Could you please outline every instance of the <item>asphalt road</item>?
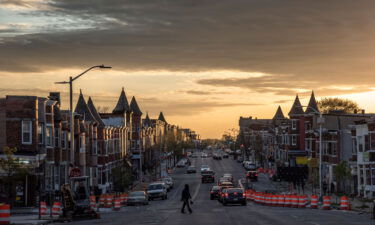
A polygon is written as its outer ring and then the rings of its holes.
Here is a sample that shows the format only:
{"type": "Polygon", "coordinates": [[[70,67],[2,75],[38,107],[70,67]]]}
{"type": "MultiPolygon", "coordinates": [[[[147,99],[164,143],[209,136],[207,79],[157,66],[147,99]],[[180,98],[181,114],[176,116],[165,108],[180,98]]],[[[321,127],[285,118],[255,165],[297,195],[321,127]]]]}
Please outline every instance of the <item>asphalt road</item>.
{"type": "MultiPolygon", "coordinates": [[[[199,173],[195,174],[186,174],[184,168],[177,168],[173,175],[175,186],[173,190],[169,192],[167,200],[155,200],[150,202],[150,205],[146,206],[125,207],[119,212],[103,213],[101,220],[89,220],[72,222],[71,224],[80,224],[85,225],[102,224],[131,225],[142,224],[151,225],[155,224],[172,225],[186,224],[187,225],[198,225],[202,224],[207,225],[213,224],[240,225],[349,225],[360,225],[375,224],[370,215],[365,213],[361,215],[356,212],[346,212],[335,210],[326,211],[324,210],[300,209],[262,206],[249,202],[247,206],[222,206],[218,201],[209,199],[209,190],[212,184],[201,184],[199,173]],[[193,213],[180,214],[180,209],[181,205],[180,197],[183,187],[186,183],[190,185],[190,189],[194,204],[192,205],[193,213]]],[[[192,164],[196,166],[199,172],[200,167],[203,163],[209,165],[215,172],[216,179],[224,173],[232,173],[236,181],[244,177],[245,172],[241,165],[232,159],[214,160],[211,158],[200,158],[192,159],[192,164]]],[[[254,183],[256,190],[274,190],[278,188],[277,184],[270,181],[264,176],[260,176],[259,181],[254,183]]]]}

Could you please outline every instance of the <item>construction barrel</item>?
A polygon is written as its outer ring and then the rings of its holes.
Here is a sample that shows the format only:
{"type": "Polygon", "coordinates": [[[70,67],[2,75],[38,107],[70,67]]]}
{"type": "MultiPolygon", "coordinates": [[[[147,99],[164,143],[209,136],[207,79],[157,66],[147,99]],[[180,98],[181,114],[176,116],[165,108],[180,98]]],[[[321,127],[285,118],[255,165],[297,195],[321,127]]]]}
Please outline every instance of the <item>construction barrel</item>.
{"type": "Polygon", "coordinates": [[[121,198],[120,197],[116,197],[114,200],[114,206],[113,210],[115,211],[119,211],[121,208],[121,198]]]}
{"type": "Polygon", "coordinates": [[[61,216],[62,214],[62,206],[60,202],[54,202],[52,208],[52,216],[56,218],[61,216]]]}
{"type": "Polygon", "coordinates": [[[318,207],[318,196],[316,195],[312,195],[311,198],[311,204],[310,208],[315,209],[319,208],[318,207]]]}
{"type": "Polygon", "coordinates": [[[323,209],[328,210],[332,209],[331,208],[331,197],[329,196],[324,196],[323,199],[323,209]]]}
{"type": "Polygon", "coordinates": [[[90,207],[93,211],[97,211],[97,209],[96,196],[90,196],[90,207]]]}
{"type": "Polygon", "coordinates": [[[39,212],[40,216],[46,216],[47,214],[47,207],[46,202],[42,201],[40,203],[40,207],[39,212]]]}
{"type": "Polygon", "coordinates": [[[347,196],[342,196],[340,199],[340,210],[349,210],[349,201],[347,196]]]}
{"type": "Polygon", "coordinates": [[[10,223],[10,205],[6,204],[1,204],[0,207],[0,225],[9,225],[10,223]]]}

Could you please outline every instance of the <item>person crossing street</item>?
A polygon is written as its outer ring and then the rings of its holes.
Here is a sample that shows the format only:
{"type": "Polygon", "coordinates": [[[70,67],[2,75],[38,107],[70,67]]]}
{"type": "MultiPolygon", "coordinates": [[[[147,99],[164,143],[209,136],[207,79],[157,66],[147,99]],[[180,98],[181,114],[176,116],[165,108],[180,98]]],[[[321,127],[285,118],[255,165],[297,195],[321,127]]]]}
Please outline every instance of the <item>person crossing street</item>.
{"type": "Polygon", "coordinates": [[[181,213],[185,213],[185,208],[187,205],[187,208],[190,214],[192,213],[192,210],[190,206],[190,201],[192,204],[191,197],[189,189],[189,185],[187,184],[185,184],[185,186],[182,192],[181,201],[183,201],[183,207],[182,205],[181,213]]]}

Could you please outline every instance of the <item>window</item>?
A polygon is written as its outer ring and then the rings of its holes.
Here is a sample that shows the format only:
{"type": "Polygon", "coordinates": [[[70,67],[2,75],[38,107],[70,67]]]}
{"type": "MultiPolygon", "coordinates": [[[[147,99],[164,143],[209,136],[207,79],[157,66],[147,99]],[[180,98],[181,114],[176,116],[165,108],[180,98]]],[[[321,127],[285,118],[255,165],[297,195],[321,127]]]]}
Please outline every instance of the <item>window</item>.
{"type": "Polygon", "coordinates": [[[92,142],[92,154],[95,155],[97,154],[97,141],[95,138],[92,142]]]}
{"type": "Polygon", "coordinates": [[[370,149],[370,139],[369,135],[365,135],[365,151],[371,150],[370,149]]]}
{"type": "Polygon", "coordinates": [[[53,128],[51,126],[47,126],[46,129],[46,146],[53,147],[53,128]]]}
{"type": "Polygon", "coordinates": [[[292,130],[296,130],[297,128],[297,121],[295,120],[293,120],[291,121],[292,125],[292,130]]]}
{"type": "Polygon", "coordinates": [[[27,120],[23,120],[22,123],[22,144],[32,144],[32,121],[27,120]]]}
{"type": "Polygon", "coordinates": [[[357,139],[356,138],[352,138],[352,154],[355,155],[357,154],[357,139]]]}
{"type": "Polygon", "coordinates": [[[297,136],[293,135],[291,137],[292,141],[291,139],[292,145],[292,146],[296,146],[297,144],[297,136]]]}
{"type": "Polygon", "coordinates": [[[66,149],[67,145],[66,147],[67,139],[67,132],[66,131],[62,131],[61,144],[61,148],[66,149]]]}
{"type": "Polygon", "coordinates": [[[54,137],[55,141],[54,146],[57,147],[59,147],[60,146],[59,141],[60,136],[60,132],[59,128],[55,128],[55,139],[54,137]]]}
{"type": "Polygon", "coordinates": [[[371,133],[370,136],[370,146],[371,144],[370,148],[371,150],[375,150],[375,133],[371,133]]]}
{"type": "Polygon", "coordinates": [[[44,134],[43,125],[44,124],[40,123],[39,122],[37,130],[38,132],[38,143],[40,144],[44,144],[44,134]]]}

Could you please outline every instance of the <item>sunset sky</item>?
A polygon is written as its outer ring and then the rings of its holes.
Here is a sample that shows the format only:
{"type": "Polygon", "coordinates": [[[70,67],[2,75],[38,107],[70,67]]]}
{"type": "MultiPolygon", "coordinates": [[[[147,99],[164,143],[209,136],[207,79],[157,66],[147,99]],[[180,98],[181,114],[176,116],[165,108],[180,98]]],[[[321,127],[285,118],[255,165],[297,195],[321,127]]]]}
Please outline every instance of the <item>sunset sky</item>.
{"type": "Polygon", "coordinates": [[[356,101],[368,112],[375,112],[375,1],[331,0],[327,1],[279,0],[78,0],[0,0],[0,96],[11,95],[28,95],[47,96],[50,91],[62,91],[63,108],[68,108],[68,87],[54,84],[67,79],[94,65],[103,64],[113,66],[111,70],[93,70],[75,82],[74,90],[77,95],[81,88],[87,99],[90,95],[97,106],[114,106],[123,86],[129,99],[134,95],[144,113],[148,111],[151,117],[156,117],[162,110],[169,123],[196,130],[204,138],[219,138],[228,128],[237,128],[239,116],[251,116],[261,118],[272,118],[279,104],[287,115],[296,94],[300,95],[303,104],[307,104],[310,93],[314,90],[317,98],[332,96],[345,97],[356,101]]]}

